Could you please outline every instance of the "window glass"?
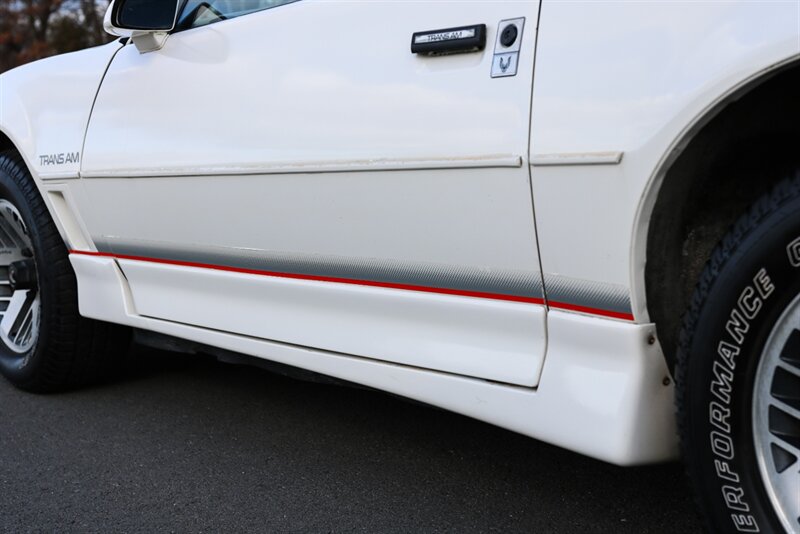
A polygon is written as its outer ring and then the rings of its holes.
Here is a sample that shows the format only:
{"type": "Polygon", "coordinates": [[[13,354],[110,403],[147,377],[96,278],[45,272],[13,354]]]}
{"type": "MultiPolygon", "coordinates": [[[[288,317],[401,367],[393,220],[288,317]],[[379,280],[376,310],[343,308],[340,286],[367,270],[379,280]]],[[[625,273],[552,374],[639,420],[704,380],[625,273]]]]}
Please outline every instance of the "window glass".
{"type": "Polygon", "coordinates": [[[175,21],[175,2],[165,2],[162,0],[128,0],[122,2],[119,6],[119,10],[117,14],[117,24],[121,27],[126,28],[150,30],[151,29],[171,29],[175,21]]]}
{"type": "Polygon", "coordinates": [[[186,0],[181,11],[177,25],[177,29],[185,29],[197,27],[267,9],[290,3],[298,0],[186,0]]]}

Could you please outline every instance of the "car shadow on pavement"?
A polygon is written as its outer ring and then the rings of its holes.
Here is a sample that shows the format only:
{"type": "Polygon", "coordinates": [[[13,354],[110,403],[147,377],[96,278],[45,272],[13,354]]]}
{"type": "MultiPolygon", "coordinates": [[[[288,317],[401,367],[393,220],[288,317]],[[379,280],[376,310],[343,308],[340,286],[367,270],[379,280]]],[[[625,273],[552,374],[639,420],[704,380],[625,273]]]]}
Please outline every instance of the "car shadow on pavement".
{"type": "Polygon", "coordinates": [[[0,470],[0,511],[9,530],[233,530],[268,532],[605,532],[691,532],[700,530],[680,463],[623,469],[464,417],[371,390],[302,381],[252,367],[219,363],[211,357],[177,354],[139,348],[126,375],[112,384],[53,396],[26,395],[0,384],[0,450],[6,451],[0,470]]]}

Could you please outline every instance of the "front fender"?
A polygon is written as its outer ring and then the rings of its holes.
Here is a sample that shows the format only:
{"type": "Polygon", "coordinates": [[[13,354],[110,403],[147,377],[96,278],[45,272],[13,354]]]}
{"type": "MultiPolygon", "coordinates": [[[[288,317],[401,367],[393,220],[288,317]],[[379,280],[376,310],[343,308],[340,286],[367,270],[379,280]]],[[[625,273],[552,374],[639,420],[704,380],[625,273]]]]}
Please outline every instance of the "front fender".
{"type": "Polygon", "coordinates": [[[22,155],[34,177],[38,179],[75,178],[79,176],[82,146],[93,103],[107,67],[115,54],[122,46],[118,41],[106,45],[41,60],[12,70],[0,75],[0,132],[7,136],[22,155]]]}

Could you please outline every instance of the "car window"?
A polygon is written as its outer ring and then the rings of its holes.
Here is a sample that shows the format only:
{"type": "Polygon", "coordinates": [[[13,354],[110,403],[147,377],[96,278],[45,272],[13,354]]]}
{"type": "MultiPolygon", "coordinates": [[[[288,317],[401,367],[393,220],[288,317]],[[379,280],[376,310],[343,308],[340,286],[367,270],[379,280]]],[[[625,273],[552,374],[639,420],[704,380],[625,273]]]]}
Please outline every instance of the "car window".
{"type": "Polygon", "coordinates": [[[267,9],[294,2],[298,0],[186,0],[181,10],[176,27],[179,30],[193,28],[267,9]]]}

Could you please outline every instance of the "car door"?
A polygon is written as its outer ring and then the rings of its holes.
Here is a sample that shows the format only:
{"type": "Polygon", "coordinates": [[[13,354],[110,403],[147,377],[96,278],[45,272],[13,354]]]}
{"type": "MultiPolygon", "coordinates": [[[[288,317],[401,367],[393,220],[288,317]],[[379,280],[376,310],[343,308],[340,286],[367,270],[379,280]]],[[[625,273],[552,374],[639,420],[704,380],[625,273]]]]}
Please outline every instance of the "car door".
{"type": "MultiPolygon", "coordinates": [[[[82,161],[83,213],[98,252],[118,258],[138,314],[248,336],[417,367],[527,386],[537,385],[546,346],[545,314],[527,160],[532,76],[538,2],[336,2],[332,1],[260,2],[260,11],[244,12],[247,2],[215,0],[200,6],[195,27],[172,33],[161,50],[142,54],[130,44],[117,53],[103,81],[89,122],[82,161]],[[463,27],[479,32],[485,23],[486,45],[482,50],[448,55],[413,54],[409,47],[414,33],[463,27]],[[499,44],[498,32],[513,19],[519,35],[510,47],[499,44]]],[[[417,41],[432,43],[448,31],[425,34],[417,41]]]]}

